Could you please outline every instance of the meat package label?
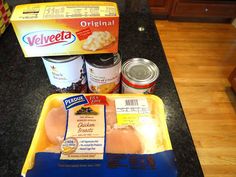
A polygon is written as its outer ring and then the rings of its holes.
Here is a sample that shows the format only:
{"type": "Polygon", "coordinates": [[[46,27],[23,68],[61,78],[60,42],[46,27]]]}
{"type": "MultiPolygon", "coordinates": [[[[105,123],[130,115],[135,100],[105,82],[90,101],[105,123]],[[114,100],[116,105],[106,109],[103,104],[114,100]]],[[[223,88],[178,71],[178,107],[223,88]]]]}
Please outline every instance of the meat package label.
{"type": "Polygon", "coordinates": [[[176,177],[178,176],[176,167],[174,154],[172,150],[162,152],[153,154],[104,154],[104,160],[60,160],[60,154],[54,153],[37,153],[35,157],[35,167],[27,172],[26,177],[66,177],[64,176],[71,177],[75,176],[88,177],[120,177],[118,176],[127,177],[176,177]]]}
{"type": "Polygon", "coordinates": [[[67,118],[66,131],[63,143],[61,145],[61,155],[60,160],[74,160],[95,159],[103,159],[104,150],[105,134],[105,119],[104,108],[105,110],[104,104],[106,104],[105,97],[103,96],[93,95],[89,96],[80,95],[76,96],[70,97],[64,100],[65,107],[67,108],[67,118]]]}
{"type": "Polygon", "coordinates": [[[117,117],[117,124],[120,125],[133,125],[142,124],[146,119],[150,119],[151,117],[151,116],[147,101],[145,98],[138,98],[132,97],[134,98],[120,98],[115,100],[116,109],[117,117]]]}

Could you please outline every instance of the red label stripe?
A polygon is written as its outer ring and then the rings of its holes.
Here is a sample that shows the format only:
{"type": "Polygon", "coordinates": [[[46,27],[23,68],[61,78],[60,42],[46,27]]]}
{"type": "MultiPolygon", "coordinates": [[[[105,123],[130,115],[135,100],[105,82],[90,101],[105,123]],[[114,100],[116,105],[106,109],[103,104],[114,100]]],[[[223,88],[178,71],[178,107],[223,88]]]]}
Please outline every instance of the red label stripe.
{"type": "Polygon", "coordinates": [[[100,95],[88,95],[90,96],[86,96],[86,98],[88,102],[89,103],[85,105],[87,106],[88,105],[100,104],[101,105],[107,105],[106,96],[100,95]]]}
{"type": "Polygon", "coordinates": [[[144,89],[152,87],[154,84],[155,86],[155,82],[154,82],[147,84],[142,85],[134,84],[130,82],[123,76],[122,77],[122,81],[127,85],[134,88],[140,89],[144,89]]]}

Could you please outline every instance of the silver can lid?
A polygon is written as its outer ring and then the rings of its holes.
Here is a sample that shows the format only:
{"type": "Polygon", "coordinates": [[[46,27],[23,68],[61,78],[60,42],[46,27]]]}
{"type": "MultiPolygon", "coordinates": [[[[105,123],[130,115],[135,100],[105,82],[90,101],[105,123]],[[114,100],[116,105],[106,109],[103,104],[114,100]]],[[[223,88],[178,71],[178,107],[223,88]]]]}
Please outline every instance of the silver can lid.
{"type": "Polygon", "coordinates": [[[141,58],[134,58],[127,60],[122,66],[122,73],[123,77],[131,83],[134,84],[142,85],[143,84],[149,84],[153,82],[158,78],[159,74],[159,70],[155,63],[147,59],[141,58]]]}
{"type": "Polygon", "coordinates": [[[42,59],[46,60],[53,63],[63,63],[68,62],[74,60],[78,58],[80,58],[83,56],[77,55],[73,56],[56,56],[46,57],[42,57],[42,59]]]}
{"type": "Polygon", "coordinates": [[[90,55],[86,55],[85,58],[86,63],[97,68],[108,68],[116,65],[121,62],[121,57],[119,53],[110,53],[106,54],[100,54],[90,55]]]}

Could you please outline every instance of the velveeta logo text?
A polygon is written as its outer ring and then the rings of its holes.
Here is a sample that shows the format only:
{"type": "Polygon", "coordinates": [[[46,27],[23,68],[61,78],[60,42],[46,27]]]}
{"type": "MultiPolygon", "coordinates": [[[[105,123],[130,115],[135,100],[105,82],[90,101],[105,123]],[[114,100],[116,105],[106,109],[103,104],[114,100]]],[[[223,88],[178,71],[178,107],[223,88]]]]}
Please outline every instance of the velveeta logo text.
{"type": "Polygon", "coordinates": [[[67,45],[73,43],[76,39],[75,35],[70,32],[70,31],[52,30],[44,30],[40,31],[36,31],[28,33],[22,37],[23,42],[32,47],[42,47],[58,45],[67,45]]]}

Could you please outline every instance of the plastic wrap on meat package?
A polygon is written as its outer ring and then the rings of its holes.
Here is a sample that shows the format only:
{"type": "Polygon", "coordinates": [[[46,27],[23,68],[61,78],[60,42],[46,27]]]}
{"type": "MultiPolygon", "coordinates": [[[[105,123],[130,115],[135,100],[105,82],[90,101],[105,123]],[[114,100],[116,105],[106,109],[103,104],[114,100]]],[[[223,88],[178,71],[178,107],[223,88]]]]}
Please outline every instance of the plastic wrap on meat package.
{"type": "Polygon", "coordinates": [[[168,177],[176,177],[177,173],[174,154],[172,148],[166,123],[163,101],[158,97],[153,95],[133,94],[85,94],[81,95],[71,94],[55,94],[48,97],[44,104],[36,130],[26,159],[22,171],[22,176],[31,177],[62,177],[67,176],[106,177],[118,177],[116,176],[129,177],[135,176],[142,177],[151,176],[168,177]]]}

